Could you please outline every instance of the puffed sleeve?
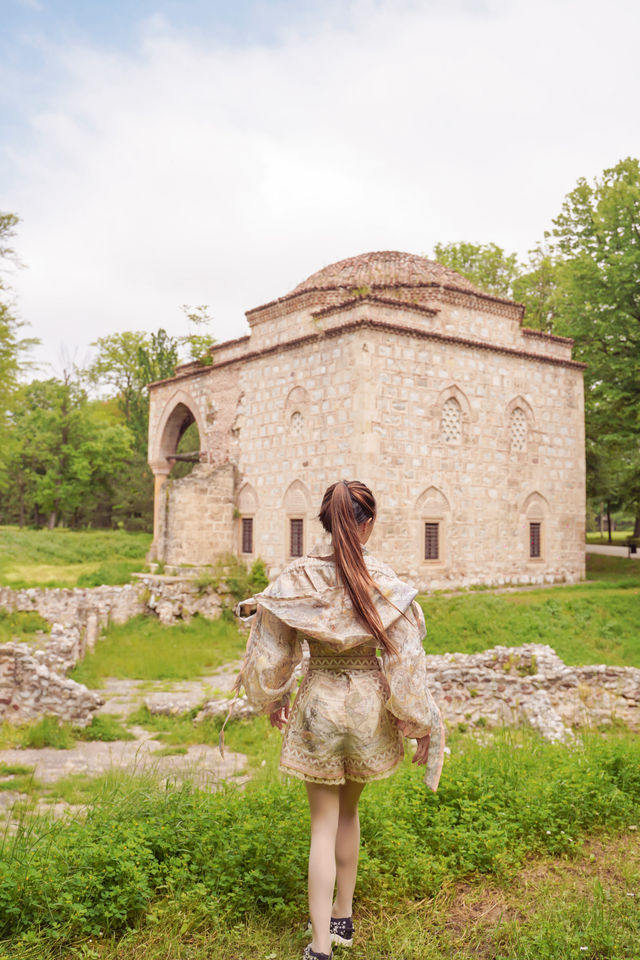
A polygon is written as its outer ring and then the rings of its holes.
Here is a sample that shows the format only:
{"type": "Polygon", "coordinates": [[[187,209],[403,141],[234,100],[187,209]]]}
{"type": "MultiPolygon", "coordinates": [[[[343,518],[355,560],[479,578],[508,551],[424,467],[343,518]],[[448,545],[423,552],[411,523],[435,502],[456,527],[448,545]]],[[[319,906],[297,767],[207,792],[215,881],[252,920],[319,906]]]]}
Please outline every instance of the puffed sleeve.
{"type": "Polygon", "coordinates": [[[259,603],[254,617],[242,667],[235,685],[236,691],[243,687],[251,705],[263,713],[275,708],[273,704],[286,702],[295,683],[294,670],[303,657],[297,631],[280,620],[259,603]]]}
{"type": "Polygon", "coordinates": [[[436,790],[442,768],[444,749],[444,728],[439,710],[428,688],[427,662],[422,643],[426,631],[423,612],[418,603],[414,601],[403,616],[398,617],[386,632],[398,653],[391,654],[382,649],[382,667],[388,683],[390,694],[386,704],[387,709],[399,720],[402,731],[409,738],[421,738],[430,733],[431,738],[425,776],[425,782],[432,790],[436,790]]]}

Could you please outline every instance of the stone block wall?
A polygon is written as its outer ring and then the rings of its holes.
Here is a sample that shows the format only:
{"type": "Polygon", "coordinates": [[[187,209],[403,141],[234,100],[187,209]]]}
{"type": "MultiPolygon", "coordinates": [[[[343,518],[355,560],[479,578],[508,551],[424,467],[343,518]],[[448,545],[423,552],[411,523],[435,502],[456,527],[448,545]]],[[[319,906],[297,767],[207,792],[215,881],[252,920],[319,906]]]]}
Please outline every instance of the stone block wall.
{"type": "Polygon", "coordinates": [[[202,463],[196,465],[190,475],[177,480],[168,479],[162,489],[156,536],[156,554],[158,559],[170,564],[187,564],[202,565],[213,564],[219,556],[234,552],[236,547],[234,511],[236,494],[236,471],[233,465],[228,463],[214,468],[202,463]]]}
{"type": "Polygon", "coordinates": [[[381,512],[370,546],[422,590],[479,584],[571,582],[584,578],[585,495],[583,365],[571,361],[571,341],[523,328],[521,307],[514,303],[431,283],[408,288],[395,286],[349,291],[308,289],[247,313],[252,335],[213,349],[213,367],[196,375],[191,372],[153,387],[150,439],[157,433],[181,390],[193,394],[198,419],[224,395],[224,414],[206,436],[208,464],[219,466],[222,454],[235,467],[233,512],[230,480],[202,470],[158,493],[156,549],[161,560],[196,564],[212,562],[212,553],[242,552],[241,515],[253,520],[253,547],[246,560],[261,555],[273,576],[290,560],[289,520],[304,519],[304,552],[322,535],[316,516],[325,487],[341,477],[364,479],[377,495],[381,512]],[[424,523],[440,523],[440,558],[435,562],[424,558],[424,523]],[[530,523],[540,523],[541,557],[529,556],[530,523]],[[209,545],[208,531],[214,529],[216,541],[209,545]]]}

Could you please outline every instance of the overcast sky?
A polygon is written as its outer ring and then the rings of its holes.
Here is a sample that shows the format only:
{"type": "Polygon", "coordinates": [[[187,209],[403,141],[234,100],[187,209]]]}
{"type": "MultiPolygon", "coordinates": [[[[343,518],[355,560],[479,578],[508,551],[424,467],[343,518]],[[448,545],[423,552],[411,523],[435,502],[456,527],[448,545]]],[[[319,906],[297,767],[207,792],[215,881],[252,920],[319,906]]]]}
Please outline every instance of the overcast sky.
{"type": "Polygon", "coordinates": [[[2,30],[0,49],[0,208],[22,217],[15,245],[25,266],[14,278],[21,316],[44,343],[37,356],[60,369],[63,353],[82,364],[91,356],[90,342],[100,335],[130,329],[185,331],[181,304],[209,304],[218,341],[246,333],[244,311],[282,295],[325,264],[366,251],[392,249],[427,255],[436,241],[492,241],[523,256],[539,240],[580,176],[591,178],[624,157],[640,155],[639,60],[640,4],[635,0],[300,0],[92,0],[1,0],[2,30]]]}

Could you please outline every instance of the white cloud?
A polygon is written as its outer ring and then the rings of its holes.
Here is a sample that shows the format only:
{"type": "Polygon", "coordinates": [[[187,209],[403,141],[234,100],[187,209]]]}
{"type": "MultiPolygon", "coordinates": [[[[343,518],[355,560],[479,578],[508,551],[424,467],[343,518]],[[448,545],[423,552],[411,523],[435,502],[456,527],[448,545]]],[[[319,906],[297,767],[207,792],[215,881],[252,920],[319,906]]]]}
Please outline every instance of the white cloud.
{"type": "Polygon", "coordinates": [[[427,252],[436,240],[491,240],[523,253],[538,240],[579,175],[591,176],[639,148],[635,106],[638,72],[634,46],[640,14],[634,1],[613,0],[605,10],[596,0],[433,4],[389,1],[385,3],[353,3],[343,24],[333,14],[302,31],[291,27],[276,46],[224,47],[210,37],[195,41],[157,20],[146,25],[140,49],[130,57],[78,46],[59,53],[69,79],[32,123],[28,146],[13,149],[14,184],[3,204],[24,218],[17,245],[29,268],[20,278],[21,311],[54,356],[62,339],[70,349],[114,330],[165,326],[177,332],[184,323],[179,304],[209,303],[220,340],[244,333],[243,311],[282,294],[326,263],[375,248],[427,252]]]}

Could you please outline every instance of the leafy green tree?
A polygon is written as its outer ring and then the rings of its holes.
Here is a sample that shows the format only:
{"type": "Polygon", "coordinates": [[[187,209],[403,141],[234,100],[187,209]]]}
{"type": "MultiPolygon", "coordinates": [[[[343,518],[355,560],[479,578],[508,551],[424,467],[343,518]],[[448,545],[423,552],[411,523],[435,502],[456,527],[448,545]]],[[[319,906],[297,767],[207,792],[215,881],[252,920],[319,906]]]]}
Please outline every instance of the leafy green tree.
{"type": "Polygon", "coordinates": [[[50,527],[62,520],[73,524],[79,511],[88,507],[102,492],[107,491],[132,453],[133,439],[129,430],[106,413],[100,403],[89,402],[85,392],[74,382],[52,378],[45,381],[36,380],[20,388],[13,416],[14,433],[17,438],[12,463],[17,480],[18,512],[22,523],[27,515],[37,522],[46,516],[50,527]]]}
{"type": "Polygon", "coordinates": [[[38,342],[35,338],[21,337],[20,332],[24,325],[16,316],[10,288],[6,276],[8,264],[17,262],[14,249],[11,245],[19,219],[14,213],[0,213],[0,466],[0,491],[6,489],[10,481],[10,472],[8,467],[15,441],[12,432],[10,412],[18,385],[20,374],[26,366],[25,355],[29,349],[38,342]]]}
{"type": "Polygon", "coordinates": [[[575,338],[574,356],[588,364],[585,374],[585,400],[588,441],[601,450],[616,450],[620,469],[616,474],[621,496],[626,505],[636,511],[635,535],[640,536],[640,166],[638,159],[626,158],[590,183],[582,177],[566,199],[546,238],[554,265],[556,286],[551,298],[554,317],[554,332],[575,338]]]}
{"type": "Polygon", "coordinates": [[[520,274],[520,268],[516,254],[508,254],[500,247],[494,243],[479,244],[462,241],[453,243],[435,243],[433,256],[440,263],[456,271],[474,283],[482,290],[495,296],[508,298],[512,296],[514,283],[520,274]]]}

